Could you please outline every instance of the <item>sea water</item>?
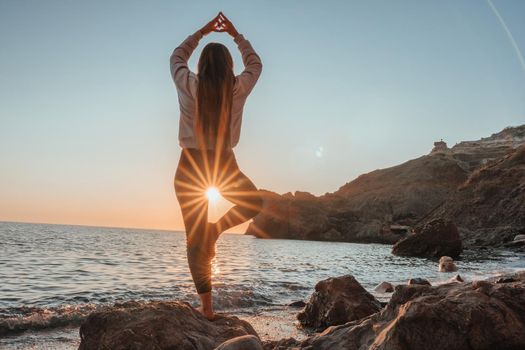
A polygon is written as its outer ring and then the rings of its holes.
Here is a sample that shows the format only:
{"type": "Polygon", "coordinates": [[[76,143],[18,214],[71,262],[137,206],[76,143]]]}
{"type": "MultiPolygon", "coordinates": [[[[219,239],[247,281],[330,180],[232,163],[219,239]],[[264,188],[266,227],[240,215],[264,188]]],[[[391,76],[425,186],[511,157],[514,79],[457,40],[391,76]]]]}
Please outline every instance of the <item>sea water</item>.
{"type": "MultiPolygon", "coordinates": [[[[115,228],[19,223],[0,223],[0,348],[54,348],[75,348],[78,344],[78,331],[63,330],[78,326],[88,313],[110,304],[123,301],[181,300],[196,304],[196,294],[187,263],[184,232],[115,228]]],[[[217,244],[217,255],[213,262],[213,276],[214,302],[217,310],[245,315],[278,312],[291,302],[308,298],[317,282],[328,277],[351,274],[370,292],[379,282],[404,283],[411,277],[425,277],[435,284],[453,277],[454,273],[438,273],[436,260],[393,256],[389,245],[289,240],[265,240],[238,234],[223,234],[217,244]]],[[[465,251],[457,264],[459,272],[464,279],[472,280],[525,268],[525,254],[500,250],[465,251]]]]}

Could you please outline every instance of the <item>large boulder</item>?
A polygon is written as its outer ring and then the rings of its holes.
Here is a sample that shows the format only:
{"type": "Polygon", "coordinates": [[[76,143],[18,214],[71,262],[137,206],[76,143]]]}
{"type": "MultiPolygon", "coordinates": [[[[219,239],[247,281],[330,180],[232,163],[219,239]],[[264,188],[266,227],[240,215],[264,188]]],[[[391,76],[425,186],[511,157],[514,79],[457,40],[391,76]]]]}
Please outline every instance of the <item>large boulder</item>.
{"type": "Polygon", "coordinates": [[[459,256],[462,250],[462,243],[456,226],[453,222],[440,219],[436,219],[417,229],[415,233],[399,241],[393,246],[392,253],[401,256],[432,257],[438,258],[442,256],[449,256],[455,258],[459,256]]]}
{"type": "Polygon", "coordinates": [[[315,287],[315,290],[303,311],[298,314],[297,318],[304,327],[312,328],[316,330],[322,330],[329,326],[338,325],[351,321],[360,319],[379,311],[381,307],[380,303],[357,282],[353,276],[349,275],[339,277],[331,278],[318,282],[315,287]]]}
{"type": "Polygon", "coordinates": [[[151,302],[146,304],[135,302],[122,303],[103,311],[92,313],[80,327],[81,342],[78,350],[103,349],[160,349],[197,350],[213,349],[229,339],[245,335],[253,335],[258,337],[256,332],[249,323],[232,316],[218,315],[215,321],[210,322],[187,303],[179,302],[151,302]]]}
{"type": "Polygon", "coordinates": [[[328,328],[322,333],[310,337],[303,341],[288,339],[268,344],[267,349],[287,349],[344,350],[349,349],[372,350],[440,350],[525,349],[525,271],[498,281],[477,281],[469,283],[450,283],[434,287],[419,285],[410,286],[402,285],[397,286],[391,300],[383,310],[364,319],[328,328]]]}

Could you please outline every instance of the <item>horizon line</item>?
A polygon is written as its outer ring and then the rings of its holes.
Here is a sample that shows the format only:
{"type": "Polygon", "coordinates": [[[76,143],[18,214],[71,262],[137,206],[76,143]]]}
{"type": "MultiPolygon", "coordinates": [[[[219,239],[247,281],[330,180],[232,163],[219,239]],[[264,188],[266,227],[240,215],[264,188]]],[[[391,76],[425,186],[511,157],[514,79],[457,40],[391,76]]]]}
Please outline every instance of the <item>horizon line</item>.
{"type": "MultiPolygon", "coordinates": [[[[47,225],[68,226],[76,226],[94,228],[123,229],[148,231],[158,231],[180,233],[184,233],[185,235],[185,230],[167,229],[154,228],[140,227],[114,226],[95,225],[83,224],[58,223],[54,222],[38,222],[26,221],[6,220],[0,219],[0,224],[8,223],[21,224],[47,225]]],[[[244,233],[238,232],[223,232],[223,234],[239,234],[244,235],[244,233]]]]}

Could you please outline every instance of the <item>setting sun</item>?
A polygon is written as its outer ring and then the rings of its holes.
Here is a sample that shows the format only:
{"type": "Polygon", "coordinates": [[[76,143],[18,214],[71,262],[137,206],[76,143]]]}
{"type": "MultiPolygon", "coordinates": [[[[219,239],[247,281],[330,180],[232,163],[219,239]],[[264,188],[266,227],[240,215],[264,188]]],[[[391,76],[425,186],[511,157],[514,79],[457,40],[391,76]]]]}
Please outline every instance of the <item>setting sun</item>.
{"type": "Polygon", "coordinates": [[[213,202],[215,203],[220,198],[220,194],[219,190],[215,187],[209,187],[206,192],[206,197],[207,197],[209,202],[213,202]]]}

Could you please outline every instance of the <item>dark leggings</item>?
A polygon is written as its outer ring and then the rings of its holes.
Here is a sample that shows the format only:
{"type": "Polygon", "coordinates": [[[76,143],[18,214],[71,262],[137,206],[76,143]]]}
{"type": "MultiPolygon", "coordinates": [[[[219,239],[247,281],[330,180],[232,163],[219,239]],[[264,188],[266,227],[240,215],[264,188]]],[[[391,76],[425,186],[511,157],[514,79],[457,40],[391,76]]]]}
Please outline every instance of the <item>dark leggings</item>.
{"type": "Polygon", "coordinates": [[[175,190],[182,212],[187,238],[187,255],[189,267],[198,293],[202,294],[211,291],[211,261],[215,255],[216,234],[207,220],[208,202],[205,193],[208,187],[212,186],[217,187],[224,198],[235,204],[215,225],[221,232],[245,222],[258,214],[262,206],[262,199],[257,189],[250,179],[240,171],[232,149],[226,150],[219,153],[212,150],[202,150],[190,148],[183,148],[175,176],[174,182],[175,190]]]}

